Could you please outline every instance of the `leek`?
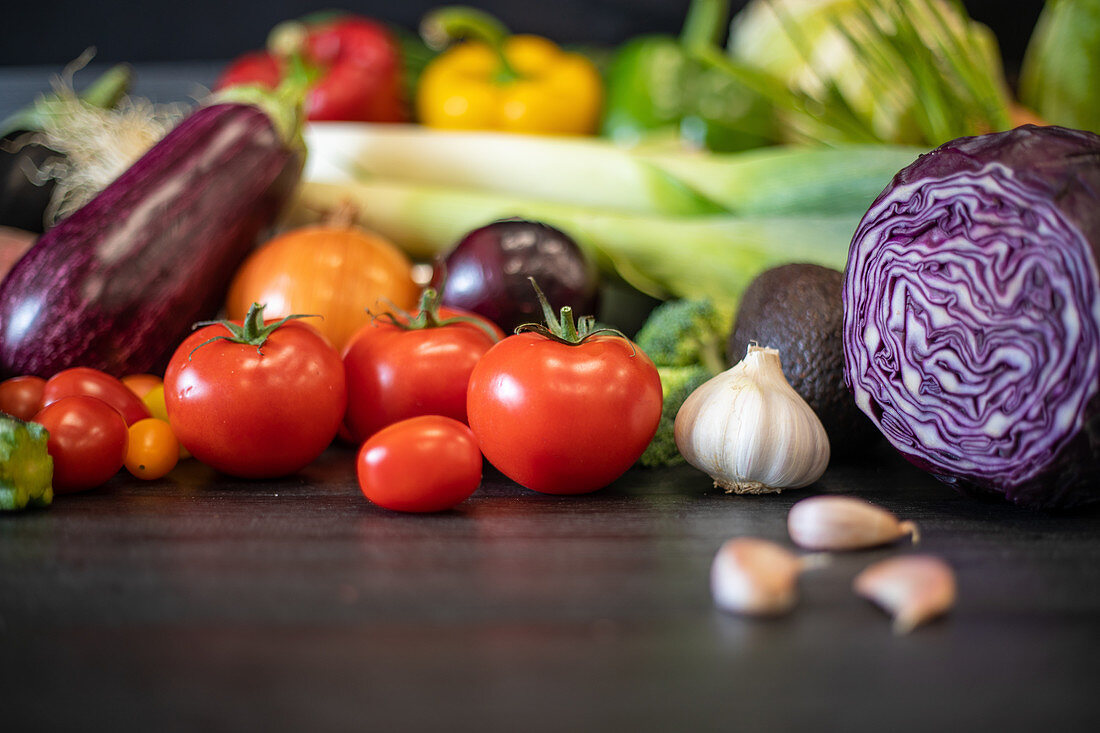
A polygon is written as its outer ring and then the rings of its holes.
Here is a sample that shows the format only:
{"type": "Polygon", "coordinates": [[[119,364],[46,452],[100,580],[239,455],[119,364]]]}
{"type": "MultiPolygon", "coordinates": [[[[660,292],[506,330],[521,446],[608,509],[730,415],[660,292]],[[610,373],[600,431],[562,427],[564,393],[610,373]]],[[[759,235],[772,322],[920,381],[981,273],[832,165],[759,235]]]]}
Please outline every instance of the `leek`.
{"type": "Polygon", "coordinates": [[[1100,70],[1100,0],[1048,0],[1030,39],[1021,70],[1020,81],[1020,100],[1047,122],[1067,127],[1100,132],[1100,96],[1096,92],[1100,70]]]}
{"type": "Polygon", "coordinates": [[[437,131],[415,126],[332,123],[313,123],[304,133],[310,153],[306,177],[315,181],[339,182],[378,179],[495,192],[560,203],[661,216],[697,216],[721,213],[757,215],[851,212],[863,213],[896,172],[916,159],[920,148],[876,144],[827,147],[775,147],[728,154],[624,148],[607,142],[589,139],[480,132],[437,131]]]}
{"type": "Polygon", "coordinates": [[[448,251],[466,232],[494,220],[515,216],[547,222],[572,235],[605,271],[616,274],[635,287],[657,297],[708,297],[729,314],[750,281],[764,269],[790,262],[810,262],[841,269],[845,265],[849,242],[863,212],[813,216],[741,217],[726,215],[687,218],[645,215],[497,193],[391,181],[334,182],[307,181],[301,186],[289,223],[296,225],[318,220],[335,208],[348,203],[356,210],[359,224],[395,241],[415,257],[426,259],[448,251]]]}
{"type": "Polygon", "coordinates": [[[355,123],[313,123],[304,132],[309,155],[306,177],[312,180],[337,182],[373,176],[428,184],[521,193],[537,198],[640,212],[651,212],[667,215],[699,215],[720,212],[724,209],[656,169],[634,158],[626,149],[594,139],[478,132],[440,131],[413,125],[375,125],[355,123]]]}

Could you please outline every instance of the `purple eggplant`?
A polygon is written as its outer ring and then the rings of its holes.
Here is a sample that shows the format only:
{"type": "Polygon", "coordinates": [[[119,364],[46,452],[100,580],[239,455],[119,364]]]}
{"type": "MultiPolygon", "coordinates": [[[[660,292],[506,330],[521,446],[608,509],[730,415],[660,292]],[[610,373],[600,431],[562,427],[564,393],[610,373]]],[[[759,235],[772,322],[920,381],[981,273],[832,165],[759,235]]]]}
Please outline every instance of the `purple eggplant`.
{"type": "Polygon", "coordinates": [[[232,275],[263,231],[270,226],[300,178],[304,157],[300,144],[298,115],[276,106],[284,97],[271,98],[276,101],[264,106],[229,101],[212,104],[194,112],[94,199],[42,236],[0,284],[0,369],[6,374],[32,374],[46,377],[74,365],[97,368],[116,375],[159,370],[194,322],[213,316],[220,307],[232,275]]]}
{"type": "Polygon", "coordinates": [[[477,313],[493,321],[509,334],[519,325],[541,321],[541,306],[528,278],[534,277],[554,308],[570,306],[577,315],[595,314],[599,299],[597,270],[573,239],[563,232],[544,223],[517,219],[505,219],[488,224],[465,235],[439,264],[433,275],[432,285],[440,292],[442,304],[477,313]]]}

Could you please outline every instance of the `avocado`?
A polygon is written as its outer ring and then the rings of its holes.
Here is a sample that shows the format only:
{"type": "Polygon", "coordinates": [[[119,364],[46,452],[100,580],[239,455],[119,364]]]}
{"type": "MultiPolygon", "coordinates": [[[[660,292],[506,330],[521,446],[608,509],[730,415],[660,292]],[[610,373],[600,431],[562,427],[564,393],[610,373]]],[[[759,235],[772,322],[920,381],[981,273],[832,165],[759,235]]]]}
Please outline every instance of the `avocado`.
{"type": "Polygon", "coordinates": [[[766,271],[755,278],[744,293],[727,344],[726,356],[731,364],[744,358],[750,341],[779,350],[784,375],[792,386],[807,402],[819,417],[829,437],[831,454],[838,459],[864,451],[880,437],[872,422],[857,408],[844,379],[842,330],[843,310],[841,293],[843,272],[812,264],[786,264],[766,271]]]}

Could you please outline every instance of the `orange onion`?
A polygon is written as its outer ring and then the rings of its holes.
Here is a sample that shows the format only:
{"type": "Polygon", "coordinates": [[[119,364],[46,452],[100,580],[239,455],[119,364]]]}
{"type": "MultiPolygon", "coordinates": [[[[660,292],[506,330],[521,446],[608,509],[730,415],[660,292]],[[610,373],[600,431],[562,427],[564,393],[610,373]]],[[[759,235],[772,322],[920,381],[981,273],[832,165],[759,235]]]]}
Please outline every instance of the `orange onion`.
{"type": "Polygon", "coordinates": [[[242,320],[253,302],[265,304],[264,318],[277,319],[293,314],[315,314],[323,317],[308,320],[340,351],[354,333],[370,320],[370,314],[388,311],[395,307],[410,311],[416,304],[420,289],[412,277],[412,262],[397,246],[380,236],[352,226],[322,224],[291,230],[275,238],[250,255],[236,274],[229,290],[226,307],[229,319],[242,320]]]}

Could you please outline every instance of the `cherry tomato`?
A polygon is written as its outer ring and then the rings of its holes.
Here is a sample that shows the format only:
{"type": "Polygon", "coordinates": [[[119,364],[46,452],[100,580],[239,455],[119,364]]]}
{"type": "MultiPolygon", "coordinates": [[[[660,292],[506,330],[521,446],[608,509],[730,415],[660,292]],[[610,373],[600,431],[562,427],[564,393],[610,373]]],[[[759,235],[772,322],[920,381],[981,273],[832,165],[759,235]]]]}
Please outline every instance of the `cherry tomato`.
{"type": "Polygon", "coordinates": [[[165,398],[164,386],[161,384],[154,387],[144,394],[142,401],[152,417],[166,421],[168,420],[165,398]]]}
{"type": "Polygon", "coordinates": [[[122,376],[121,380],[139,399],[143,399],[150,390],[162,384],[162,379],[156,375],[141,373],[122,376]]]}
{"type": "Polygon", "coordinates": [[[119,379],[99,370],[86,367],[74,367],[57,373],[46,381],[43,396],[43,406],[48,405],[63,397],[78,395],[85,395],[98,398],[112,406],[121,413],[128,425],[151,416],[139,398],[119,379]]]}
{"type": "Polygon", "coordinates": [[[482,457],[473,434],[467,426],[451,418],[427,414],[391,424],[376,433],[361,446],[357,460],[357,474],[360,487],[367,499],[381,507],[395,511],[424,513],[443,511],[451,508],[468,498],[480,485],[482,473],[482,457]]]}
{"type": "Polygon", "coordinates": [[[179,458],[179,444],[169,424],[157,418],[149,418],[138,421],[129,427],[128,448],[125,459],[125,466],[131,474],[140,479],[155,479],[163,477],[175,467],[179,458]]]}
{"type": "Polygon", "coordinates": [[[68,493],[91,489],[104,483],[117,473],[124,463],[128,445],[128,430],[124,419],[117,409],[97,398],[85,395],[74,395],[61,398],[45,406],[32,419],[46,428],[49,433],[47,449],[54,462],[53,486],[56,493],[68,493]]]}
{"type": "MultiPolygon", "coordinates": [[[[224,473],[244,478],[268,478],[293,474],[314,460],[332,442],[344,414],[346,395],[343,367],[338,353],[314,328],[293,319],[271,330],[260,345],[225,340],[233,333],[222,323],[195,330],[176,350],[165,373],[164,394],[169,422],[178,440],[197,459],[224,473]]],[[[245,321],[263,323],[261,308],[256,316],[245,321]]]]}
{"type": "Polygon", "coordinates": [[[46,382],[43,378],[35,376],[18,376],[0,382],[0,411],[26,421],[31,420],[40,409],[43,401],[43,393],[46,382]]]}
{"type": "Polygon", "coordinates": [[[503,335],[499,328],[479,316],[450,309],[440,309],[439,319],[449,319],[459,316],[478,322],[456,321],[442,325],[408,329],[380,317],[362,327],[352,338],[344,352],[343,358],[348,392],[348,403],[345,423],[354,440],[361,442],[385,426],[410,417],[430,414],[446,416],[467,423],[466,392],[470,374],[478,361],[503,335]]]}
{"type": "MultiPolygon", "coordinates": [[[[151,417],[161,420],[168,424],[169,420],[165,402],[164,387],[162,382],[151,389],[142,397],[142,401],[150,413],[151,417]]],[[[177,439],[179,459],[191,458],[191,455],[183,445],[179,444],[177,439]]]]}
{"type": "Polygon", "coordinates": [[[655,434],[661,412],[662,394],[659,376],[651,360],[625,337],[595,334],[578,344],[563,343],[537,333],[522,333],[504,339],[484,355],[471,374],[468,393],[469,423],[485,456],[500,471],[524,487],[551,494],[578,494],[600,489],[619,477],[637,460],[655,434]]]}

